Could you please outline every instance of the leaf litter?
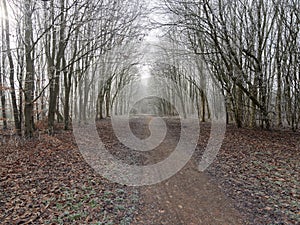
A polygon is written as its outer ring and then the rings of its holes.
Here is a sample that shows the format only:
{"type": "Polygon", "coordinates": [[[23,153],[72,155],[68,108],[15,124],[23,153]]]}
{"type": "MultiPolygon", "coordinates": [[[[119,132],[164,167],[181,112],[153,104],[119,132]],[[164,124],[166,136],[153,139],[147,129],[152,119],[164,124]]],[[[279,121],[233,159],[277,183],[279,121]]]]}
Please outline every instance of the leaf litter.
{"type": "MultiPolygon", "coordinates": [[[[147,208],[143,206],[139,194],[139,189],[113,183],[96,174],[84,160],[79,151],[71,131],[64,131],[52,136],[42,132],[38,138],[31,140],[15,140],[3,142],[0,147],[0,174],[0,224],[130,224],[134,217],[147,208]]],[[[246,218],[247,224],[300,224],[300,219],[300,164],[300,133],[283,130],[277,131],[267,131],[256,129],[239,129],[229,124],[222,147],[216,159],[206,172],[210,178],[234,203],[235,208],[246,218]]],[[[107,146],[117,152],[118,157],[132,164],[134,160],[143,161],[145,156],[128,154],[129,150],[123,147],[112,134],[110,123],[105,119],[101,126],[102,137],[107,146]]],[[[200,137],[194,158],[195,162],[199,162],[206,145],[210,131],[209,123],[202,123],[200,137]]],[[[165,213],[165,209],[154,209],[158,214],[165,213]]],[[[172,123],[175,127],[180,131],[179,125],[172,123]]],[[[177,204],[176,208],[185,209],[177,204]]]]}

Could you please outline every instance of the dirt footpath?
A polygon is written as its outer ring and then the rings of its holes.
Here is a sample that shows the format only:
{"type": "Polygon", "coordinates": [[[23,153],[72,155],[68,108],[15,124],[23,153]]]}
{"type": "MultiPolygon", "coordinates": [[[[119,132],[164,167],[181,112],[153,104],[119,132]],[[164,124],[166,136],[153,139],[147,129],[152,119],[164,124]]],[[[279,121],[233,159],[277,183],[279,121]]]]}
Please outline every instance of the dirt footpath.
{"type": "MultiPolygon", "coordinates": [[[[196,163],[192,160],[178,173],[169,179],[165,181],[155,185],[141,187],[140,190],[142,205],[140,208],[139,213],[135,218],[133,224],[151,224],[156,225],[160,224],[189,225],[211,224],[212,225],[226,225],[245,224],[241,216],[233,207],[232,203],[225,196],[217,185],[212,183],[204,173],[198,171],[196,163]]],[[[164,142],[152,151],[143,153],[144,164],[153,164],[162,160],[168,156],[175,148],[179,139],[180,130],[178,130],[178,121],[171,120],[167,121],[168,132],[164,142]]],[[[152,118],[145,118],[133,119],[131,123],[131,128],[134,134],[141,138],[146,138],[149,134],[148,125],[152,118]]]]}
{"type": "Polygon", "coordinates": [[[216,224],[225,225],[245,224],[242,218],[237,211],[233,209],[231,202],[227,199],[219,188],[214,184],[210,183],[207,177],[202,173],[198,171],[193,163],[189,163],[183,170],[168,180],[159,184],[141,188],[141,194],[143,205],[140,210],[141,214],[136,218],[134,224],[159,224],[194,225],[205,224],[218,225],[216,224]]]}

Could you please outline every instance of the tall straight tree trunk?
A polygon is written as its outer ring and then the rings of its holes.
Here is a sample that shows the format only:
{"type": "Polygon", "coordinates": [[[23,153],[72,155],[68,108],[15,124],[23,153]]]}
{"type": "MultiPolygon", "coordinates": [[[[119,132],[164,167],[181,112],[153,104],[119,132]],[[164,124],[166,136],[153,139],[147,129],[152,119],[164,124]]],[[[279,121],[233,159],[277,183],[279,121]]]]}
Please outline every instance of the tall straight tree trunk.
{"type": "Polygon", "coordinates": [[[9,72],[10,76],[9,77],[11,89],[11,94],[13,110],[15,127],[16,130],[18,135],[21,135],[21,124],[20,122],[18,109],[16,95],[14,81],[14,77],[15,73],[13,59],[10,46],[10,26],[8,18],[8,14],[7,9],[6,0],[2,0],[4,13],[5,15],[5,36],[7,51],[7,55],[9,63],[10,73],[9,72]]]}
{"type": "MultiPolygon", "coordinates": [[[[64,92],[65,97],[64,114],[64,129],[67,130],[69,129],[70,121],[70,98],[72,83],[72,76],[75,64],[75,61],[74,63],[77,53],[78,45],[77,41],[79,32],[79,27],[77,27],[76,32],[76,39],[74,43],[73,50],[73,55],[71,60],[73,61],[70,67],[69,71],[68,71],[65,69],[64,74],[64,92]]],[[[63,58],[63,65],[64,69],[66,66],[67,64],[65,56],[63,58]]],[[[75,90],[76,92],[76,87],[75,90]]]]}
{"type": "MultiPolygon", "coordinates": [[[[57,101],[59,93],[59,87],[61,70],[62,60],[65,53],[66,44],[65,35],[66,23],[64,10],[65,12],[65,4],[64,0],[60,0],[60,25],[58,51],[56,55],[55,70],[52,75],[54,75],[54,77],[52,77],[50,88],[49,110],[48,117],[48,128],[50,133],[52,133],[54,128],[55,116],[55,115],[58,111],[57,105],[57,101]]],[[[53,35],[56,35],[56,32],[54,30],[53,35]]],[[[57,37],[53,37],[54,39],[57,37]]],[[[52,57],[54,56],[53,54],[52,57]]]]}
{"type": "Polygon", "coordinates": [[[48,123],[48,128],[50,133],[54,132],[53,131],[55,119],[55,115],[57,111],[57,101],[59,90],[59,86],[60,68],[60,60],[56,65],[56,72],[54,72],[52,78],[50,86],[49,104],[48,123]]]}
{"type": "MultiPolygon", "coordinates": [[[[3,128],[4,130],[7,129],[7,123],[6,106],[6,98],[4,90],[4,83],[5,77],[4,77],[5,59],[5,55],[3,50],[1,48],[2,52],[1,59],[1,63],[2,63],[0,67],[0,90],[1,102],[2,110],[3,128]]],[[[2,37],[4,37],[4,30],[2,25],[2,37]]],[[[4,46],[3,44],[2,46],[4,46]]]]}
{"type": "Polygon", "coordinates": [[[32,55],[32,47],[33,49],[32,42],[33,35],[32,26],[32,17],[31,0],[25,0],[25,45],[26,65],[25,88],[24,94],[25,96],[25,107],[24,111],[25,121],[25,136],[29,138],[33,136],[33,127],[34,123],[33,118],[33,106],[34,84],[34,61],[32,55]]]}
{"type": "Polygon", "coordinates": [[[111,99],[111,85],[110,83],[106,92],[105,101],[105,103],[106,117],[110,117],[110,113],[111,99]]]}
{"type": "Polygon", "coordinates": [[[8,126],[7,127],[7,123],[6,106],[6,99],[5,94],[3,90],[3,79],[2,72],[1,70],[4,68],[0,68],[0,93],[1,98],[2,114],[3,125],[3,129],[6,130],[8,126]]]}
{"type": "MultiPolygon", "coordinates": [[[[18,60],[17,58],[18,63],[17,72],[19,88],[22,91],[19,91],[19,114],[20,124],[22,128],[23,120],[23,83],[24,79],[25,63],[24,59],[25,61],[24,55],[25,57],[24,50],[25,49],[19,49],[17,50],[18,60]]],[[[18,46],[24,46],[21,40],[18,41],[18,46]]]]}
{"type": "Polygon", "coordinates": [[[200,120],[201,117],[201,111],[200,113],[201,107],[200,109],[199,95],[198,91],[197,89],[195,97],[196,105],[197,109],[196,107],[197,111],[197,115],[200,120]]]}
{"type": "MultiPolygon", "coordinates": [[[[72,69],[70,72],[64,71],[64,86],[65,90],[64,91],[65,95],[64,114],[64,129],[67,130],[69,129],[70,117],[70,99],[71,87],[72,69]]],[[[64,68],[66,65],[66,61],[64,58],[63,64],[64,68]]]]}
{"type": "Polygon", "coordinates": [[[281,72],[281,68],[279,64],[281,62],[277,62],[277,88],[276,105],[277,120],[277,124],[280,128],[282,125],[282,111],[281,107],[282,101],[282,87],[281,72]]]}
{"type": "Polygon", "coordinates": [[[78,110],[78,120],[80,124],[82,122],[83,114],[83,81],[84,80],[80,79],[78,85],[78,93],[79,97],[78,110]]]}
{"type": "Polygon", "coordinates": [[[281,63],[282,63],[280,55],[283,49],[282,48],[282,42],[281,38],[282,32],[282,21],[283,20],[279,19],[278,24],[277,38],[277,42],[276,45],[277,45],[275,57],[276,59],[275,64],[276,62],[277,76],[277,88],[276,105],[277,123],[278,127],[282,126],[282,70],[281,63]]]}
{"type": "Polygon", "coordinates": [[[238,87],[236,87],[237,91],[236,89],[237,94],[236,92],[236,96],[235,98],[237,99],[236,104],[236,120],[238,121],[236,121],[238,128],[241,128],[243,125],[243,94],[240,88],[238,87]]]}
{"type": "Polygon", "coordinates": [[[82,113],[82,119],[84,123],[86,123],[88,119],[87,111],[88,109],[89,92],[89,82],[87,76],[84,78],[83,85],[83,96],[82,100],[83,98],[82,113]]]}
{"type": "MultiPolygon", "coordinates": [[[[96,119],[99,120],[100,120],[104,118],[103,115],[103,108],[104,94],[102,92],[104,91],[100,90],[98,94],[97,102],[96,111],[96,116],[97,114],[96,119]]],[[[122,104],[120,108],[122,109],[122,104]]]]}
{"type": "Polygon", "coordinates": [[[205,94],[203,90],[201,90],[201,107],[202,111],[201,116],[201,122],[205,122],[207,120],[205,119],[206,113],[206,108],[205,101],[206,103],[206,98],[205,94]]]}
{"type": "MultiPolygon", "coordinates": [[[[255,128],[256,126],[256,111],[257,113],[256,107],[257,107],[255,103],[253,102],[255,101],[251,101],[251,109],[250,122],[250,126],[251,128],[255,128]]],[[[254,82],[251,92],[254,98],[256,99],[257,97],[257,89],[258,81],[256,75],[254,78],[254,82]]]]}

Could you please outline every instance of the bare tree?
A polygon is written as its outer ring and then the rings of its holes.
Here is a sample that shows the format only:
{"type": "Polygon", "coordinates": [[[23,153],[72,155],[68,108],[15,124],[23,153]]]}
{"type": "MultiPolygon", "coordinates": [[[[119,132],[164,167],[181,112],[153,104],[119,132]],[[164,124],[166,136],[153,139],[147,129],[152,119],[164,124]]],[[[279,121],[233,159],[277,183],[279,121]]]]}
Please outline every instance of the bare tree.
{"type": "Polygon", "coordinates": [[[287,120],[293,128],[297,123],[297,86],[294,82],[299,78],[291,73],[299,71],[294,67],[297,63],[295,58],[299,44],[299,25],[297,25],[297,3],[293,1],[265,1],[259,0],[250,2],[241,0],[231,1],[216,0],[212,1],[203,0],[199,2],[189,1],[171,1],[165,0],[165,8],[170,14],[170,22],[166,25],[176,26],[178,31],[175,35],[187,37],[186,47],[196,54],[200,56],[222,87],[225,98],[228,99],[227,109],[233,112],[235,120],[238,126],[246,125],[255,126],[259,120],[261,127],[270,128],[272,122],[273,114],[277,114],[278,125],[282,124],[282,103],[285,102],[287,120]],[[274,92],[274,86],[278,87],[274,92]],[[282,89],[284,84],[286,90],[282,89]],[[286,74],[285,79],[282,74],[286,74]],[[282,46],[291,46],[286,48],[282,46]]]}
{"type": "Polygon", "coordinates": [[[13,109],[15,128],[17,131],[18,136],[19,135],[21,135],[21,126],[18,109],[16,95],[15,86],[14,82],[15,83],[14,79],[15,77],[15,73],[14,62],[11,50],[10,41],[10,26],[8,16],[8,12],[7,7],[6,0],[2,0],[2,5],[4,13],[5,23],[5,35],[7,56],[8,58],[10,71],[9,74],[10,85],[11,91],[11,96],[13,109]]]}

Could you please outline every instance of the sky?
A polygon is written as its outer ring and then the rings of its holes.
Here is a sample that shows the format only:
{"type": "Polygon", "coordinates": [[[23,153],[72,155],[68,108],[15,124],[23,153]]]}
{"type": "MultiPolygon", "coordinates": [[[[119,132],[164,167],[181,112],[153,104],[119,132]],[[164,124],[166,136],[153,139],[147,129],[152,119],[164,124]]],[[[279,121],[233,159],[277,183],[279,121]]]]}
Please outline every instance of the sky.
{"type": "MultiPolygon", "coordinates": [[[[142,82],[145,86],[147,84],[147,80],[151,77],[151,64],[154,62],[155,58],[156,46],[160,44],[161,39],[160,36],[162,35],[162,31],[160,27],[156,27],[158,28],[151,29],[148,33],[144,40],[141,51],[145,54],[144,59],[141,66],[139,70],[140,72],[142,82]]],[[[161,1],[157,0],[153,0],[148,2],[148,9],[152,12],[148,15],[149,21],[154,22],[160,22],[164,21],[164,19],[157,9],[155,10],[150,10],[156,7],[159,3],[161,1]]]]}

